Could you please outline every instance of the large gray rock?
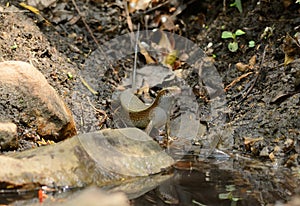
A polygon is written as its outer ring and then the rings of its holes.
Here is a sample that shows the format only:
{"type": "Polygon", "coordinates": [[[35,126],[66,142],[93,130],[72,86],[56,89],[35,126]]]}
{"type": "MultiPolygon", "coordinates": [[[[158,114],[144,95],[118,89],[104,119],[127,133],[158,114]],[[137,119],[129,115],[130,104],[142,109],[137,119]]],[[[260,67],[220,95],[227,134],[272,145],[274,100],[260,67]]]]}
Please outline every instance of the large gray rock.
{"type": "Polygon", "coordinates": [[[37,189],[40,185],[53,186],[53,182],[58,187],[68,186],[71,187],[80,187],[93,184],[100,186],[105,186],[123,184],[127,181],[143,177],[149,177],[149,179],[143,181],[134,187],[127,187],[123,190],[127,190],[131,188],[129,192],[133,192],[133,188],[141,192],[144,187],[151,187],[158,182],[153,175],[158,174],[170,167],[174,164],[174,160],[150,137],[144,132],[136,128],[125,128],[123,129],[105,129],[97,132],[82,134],[58,143],[21,152],[8,154],[4,156],[0,156],[0,165],[6,165],[6,170],[0,170],[0,182],[10,184],[11,188],[24,186],[28,189],[37,189]]]}
{"type": "Polygon", "coordinates": [[[0,122],[0,148],[1,150],[5,150],[9,148],[15,148],[18,146],[17,137],[17,127],[14,123],[8,122],[0,122]]]}
{"type": "Polygon", "coordinates": [[[54,89],[50,86],[44,76],[34,67],[28,63],[19,61],[7,61],[0,63],[0,118],[24,125],[25,125],[31,128],[35,128],[37,133],[43,137],[58,140],[64,139],[72,136],[76,134],[76,130],[74,121],[70,111],[54,89]]]}

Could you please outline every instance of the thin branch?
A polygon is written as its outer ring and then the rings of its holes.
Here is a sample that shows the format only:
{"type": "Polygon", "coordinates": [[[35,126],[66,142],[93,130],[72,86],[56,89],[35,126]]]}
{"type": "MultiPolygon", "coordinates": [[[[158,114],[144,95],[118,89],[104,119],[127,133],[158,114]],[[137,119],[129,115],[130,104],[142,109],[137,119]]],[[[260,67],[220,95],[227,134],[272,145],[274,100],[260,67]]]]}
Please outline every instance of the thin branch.
{"type": "Polygon", "coordinates": [[[135,50],[134,61],[134,65],[132,75],[132,88],[134,92],[136,88],[136,78],[137,62],[137,56],[138,48],[139,34],[140,24],[138,24],[138,29],[136,34],[135,45],[135,50]]]}
{"type": "Polygon", "coordinates": [[[99,93],[93,89],[80,75],[79,77],[80,79],[83,84],[92,94],[96,95],[99,93]]]}
{"type": "Polygon", "coordinates": [[[123,0],[124,9],[125,9],[126,16],[128,27],[131,33],[132,31],[133,33],[133,25],[129,12],[127,5],[127,1],[125,0],[123,0]]]}
{"type": "Polygon", "coordinates": [[[233,80],[230,84],[225,87],[224,91],[226,92],[232,87],[243,79],[247,77],[251,74],[253,74],[253,72],[250,72],[246,73],[240,76],[233,80]]]}
{"type": "Polygon", "coordinates": [[[243,102],[253,89],[258,80],[259,77],[262,71],[262,65],[264,61],[266,52],[266,50],[268,47],[268,45],[266,45],[263,52],[262,59],[260,63],[259,70],[257,73],[255,78],[252,84],[245,94],[244,93],[243,97],[238,103],[239,105],[242,101],[243,102]]]}
{"type": "Polygon", "coordinates": [[[99,123],[100,128],[104,123],[106,120],[108,116],[106,112],[104,110],[98,109],[92,104],[88,96],[87,98],[88,102],[93,109],[97,112],[98,112],[102,115],[104,116],[99,123]]]}

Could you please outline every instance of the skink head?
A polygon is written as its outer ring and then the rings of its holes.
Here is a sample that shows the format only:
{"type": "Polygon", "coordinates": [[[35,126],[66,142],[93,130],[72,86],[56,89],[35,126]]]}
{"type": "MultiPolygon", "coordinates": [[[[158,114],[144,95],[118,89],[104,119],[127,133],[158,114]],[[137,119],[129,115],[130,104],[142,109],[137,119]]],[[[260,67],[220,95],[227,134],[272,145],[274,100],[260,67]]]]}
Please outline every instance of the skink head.
{"type": "Polygon", "coordinates": [[[181,93],[181,89],[179,87],[175,86],[170,86],[172,87],[167,87],[158,92],[158,96],[157,94],[158,97],[162,96],[166,97],[169,96],[173,96],[181,93]]]}
{"type": "Polygon", "coordinates": [[[181,89],[180,88],[176,86],[171,86],[173,87],[169,87],[165,88],[158,92],[158,94],[155,101],[153,105],[156,107],[159,107],[165,110],[166,112],[169,111],[169,110],[172,105],[174,100],[174,96],[177,95],[181,93],[181,89]]]}

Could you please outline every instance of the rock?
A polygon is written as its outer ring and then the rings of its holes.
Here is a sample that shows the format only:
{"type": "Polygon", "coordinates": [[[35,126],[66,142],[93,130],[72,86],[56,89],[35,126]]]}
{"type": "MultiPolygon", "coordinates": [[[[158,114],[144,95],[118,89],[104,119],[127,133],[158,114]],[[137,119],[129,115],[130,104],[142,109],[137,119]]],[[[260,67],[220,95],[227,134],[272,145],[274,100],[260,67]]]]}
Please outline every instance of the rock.
{"type": "Polygon", "coordinates": [[[18,145],[17,138],[17,126],[14,124],[10,122],[0,122],[0,148],[1,150],[5,150],[9,148],[15,149],[18,145]]]}
{"type": "Polygon", "coordinates": [[[40,10],[42,10],[51,6],[57,5],[56,4],[57,0],[27,0],[27,4],[40,10]]]}
{"type": "Polygon", "coordinates": [[[36,128],[37,133],[44,138],[56,140],[61,140],[72,136],[76,134],[75,124],[71,113],[65,104],[55,91],[48,83],[44,76],[34,67],[26,62],[15,61],[0,62],[0,119],[8,119],[20,124],[25,125],[31,128],[36,128]]]}
{"type": "MultiPolygon", "coordinates": [[[[152,189],[159,184],[157,183],[166,179],[158,175],[156,179],[154,174],[159,174],[169,168],[174,164],[174,160],[149,136],[144,132],[136,128],[125,128],[123,129],[105,129],[98,132],[88,133],[82,134],[58,143],[43,147],[39,147],[21,152],[7,154],[0,156],[0,165],[6,165],[6,170],[0,170],[0,182],[9,184],[11,188],[24,186],[28,190],[33,190],[37,189],[42,185],[52,187],[54,182],[58,188],[67,186],[73,188],[82,187],[87,185],[108,186],[123,184],[122,191],[127,193],[138,192],[144,190],[144,188],[152,189]],[[129,182],[140,178],[146,178],[134,186],[124,186],[125,182],[129,182]]],[[[0,184],[0,189],[4,189],[0,184]]],[[[8,185],[2,184],[6,187],[8,185]]]]}
{"type": "Polygon", "coordinates": [[[101,205],[102,206],[130,206],[129,201],[124,193],[119,193],[121,192],[110,194],[101,190],[95,187],[91,187],[86,189],[85,190],[76,192],[65,200],[61,202],[57,202],[49,201],[52,202],[48,205],[65,206],[83,206],[81,205],[97,206],[101,205]]]}
{"type": "Polygon", "coordinates": [[[269,156],[270,152],[267,146],[266,146],[260,151],[259,156],[261,157],[265,157],[269,156]]]}
{"type": "MultiPolygon", "coordinates": [[[[156,86],[163,88],[166,85],[173,85],[169,83],[173,81],[176,81],[176,78],[175,73],[166,67],[153,65],[147,65],[137,70],[136,83],[136,87],[139,88],[143,87],[146,83],[150,88],[156,86]]],[[[132,82],[132,77],[124,79],[123,80],[123,84],[122,86],[126,87],[131,86],[132,82]]]]}
{"type": "Polygon", "coordinates": [[[292,197],[290,201],[285,204],[280,203],[276,203],[275,206],[299,206],[300,204],[300,196],[298,195],[293,197],[292,197]]]}
{"type": "Polygon", "coordinates": [[[130,206],[129,201],[125,194],[121,192],[117,192],[111,193],[99,188],[95,186],[91,186],[83,189],[63,192],[59,192],[54,194],[49,193],[43,198],[42,203],[37,201],[36,198],[32,199],[20,200],[16,201],[11,205],[34,206],[41,206],[39,205],[48,206],[80,206],[84,205],[93,206],[130,206]]]}

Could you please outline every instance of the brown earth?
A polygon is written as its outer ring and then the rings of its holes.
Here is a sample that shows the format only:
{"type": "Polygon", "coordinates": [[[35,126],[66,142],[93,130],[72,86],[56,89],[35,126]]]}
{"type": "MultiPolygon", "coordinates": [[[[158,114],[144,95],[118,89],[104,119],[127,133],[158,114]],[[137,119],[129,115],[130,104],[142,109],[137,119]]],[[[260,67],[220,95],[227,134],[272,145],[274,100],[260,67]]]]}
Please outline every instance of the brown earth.
{"type": "MultiPolygon", "coordinates": [[[[241,78],[238,82],[227,88],[226,95],[229,109],[226,113],[227,121],[233,128],[234,143],[233,148],[243,153],[249,153],[255,156],[278,156],[281,163],[285,164],[290,155],[298,153],[299,124],[299,83],[299,63],[295,62],[284,66],[285,54],[283,50],[284,45],[290,45],[292,51],[290,56],[297,59],[299,52],[298,46],[286,40],[287,34],[294,35],[299,31],[299,5],[291,1],[261,2],[255,4],[251,1],[243,2],[243,13],[239,13],[235,7],[230,7],[218,1],[214,2],[206,1],[200,3],[192,1],[184,2],[175,1],[150,10],[131,13],[134,29],[139,22],[144,30],[146,25],[142,19],[148,16],[148,29],[160,27],[166,30],[173,30],[198,44],[209,56],[214,56],[214,63],[222,78],[225,87],[235,80],[241,78]],[[236,37],[240,48],[235,52],[230,52],[227,47],[230,40],[221,38],[221,33],[225,30],[233,32],[240,28],[247,34],[236,37]],[[170,15],[172,10],[183,10],[172,20],[177,29],[168,27],[157,20],[162,14],[170,15]],[[234,66],[238,63],[248,70],[240,71],[234,66]],[[254,41],[256,45],[253,49],[247,45],[250,40],[254,41]],[[291,142],[293,148],[285,149],[287,142],[291,142]],[[282,149],[276,155],[277,146],[282,149]],[[255,138],[262,138],[258,142],[255,138]],[[257,60],[253,60],[254,54],[257,60]],[[248,62],[252,58],[252,64],[248,62]]],[[[98,47],[91,35],[101,44],[114,37],[129,32],[125,12],[122,5],[111,1],[103,3],[95,1],[86,2],[78,1],[77,8],[81,11],[82,18],[78,15],[75,5],[71,2],[57,2],[55,6],[45,8],[42,12],[42,16],[52,23],[49,27],[41,17],[31,13],[20,14],[2,13],[2,20],[1,31],[5,40],[1,46],[2,60],[30,60],[46,77],[51,85],[55,87],[58,92],[65,97],[65,101],[72,107],[70,91],[79,80],[76,75],[79,70],[89,66],[86,63],[88,56],[98,47]],[[21,15],[26,15],[33,19],[44,34],[40,34],[37,27],[27,28],[29,19],[21,20],[21,15]],[[63,60],[57,51],[68,57],[63,60]],[[22,32],[14,30],[22,27],[22,32]],[[90,32],[84,23],[89,24],[90,32]],[[11,48],[15,43],[19,47],[11,48]],[[68,74],[74,77],[69,79],[68,74]],[[17,23],[17,28],[12,26],[17,23]]],[[[112,94],[126,70],[130,70],[132,62],[127,61],[115,66],[115,71],[108,70],[104,76],[99,77],[99,85],[94,85],[98,90],[98,97],[91,100],[95,107],[105,111],[110,115],[109,106],[112,94]]],[[[104,116],[97,111],[94,116],[88,119],[98,120],[98,123],[94,123],[96,128],[111,127],[110,118],[102,125],[101,121],[104,116]]],[[[103,60],[97,60],[97,56],[93,56],[95,62],[89,59],[87,61],[97,65],[103,60]]],[[[71,110],[76,113],[76,107],[71,110]]],[[[294,164],[299,165],[297,160],[294,164]]]]}
{"type": "MultiPolygon", "coordinates": [[[[230,126],[230,135],[227,131],[222,134],[223,142],[229,137],[233,137],[233,142],[228,149],[240,154],[256,158],[275,165],[279,164],[297,170],[299,165],[300,115],[299,73],[300,68],[299,59],[300,5],[291,0],[279,1],[249,1],[242,1],[243,10],[242,14],[234,7],[230,7],[228,1],[159,1],[141,11],[135,11],[130,16],[135,31],[139,22],[142,30],[159,28],[179,34],[191,40],[204,50],[207,56],[212,57],[214,64],[222,78],[226,92],[227,105],[228,110],[224,112],[226,119],[226,127],[230,126]],[[238,28],[247,33],[236,38],[239,46],[237,52],[230,52],[226,46],[233,40],[221,38],[222,31],[228,31],[235,32],[238,28]],[[159,20],[162,15],[173,15],[170,24],[164,24],[159,20]],[[247,45],[251,40],[255,42],[254,48],[247,45]],[[293,36],[298,32],[298,37],[293,36]]],[[[2,12],[0,20],[0,48],[1,60],[18,60],[29,61],[43,73],[49,82],[58,92],[72,109],[74,113],[82,111],[71,98],[72,88],[81,82],[76,75],[90,65],[101,65],[103,60],[90,54],[97,49],[96,39],[100,45],[113,38],[130,31],[127,21],[127,16],[122,3],[111,1],[92,1],[76,1],[78,9],[71,1],[59,1],[54,5],[43,9],[40,16],[27,12],[23,14],[2,12]],[[31,27],[31,22],[38,26],[31,27]],[[77,9],[82,12],[79,16],[77,9]],[[47,24],[46,19],[52,24],[47,24]],[[85,24],[89,25],[90,31],[85,24]]],[[[99,95],[92,98],[91,102],[98,110],[86,117],[93,122],[93,130],[112,126],[110,104],[113,92],[118,86],[122,78],[128,74],[132,65],[132,55],[124,60],[117,62],[113,65],[115,70],[109,69],[105,70],[95,86],[99,95]]],[[[199,91],[195,93],[200,103],[206,108],[206,96],[200,96],[199,91]]],[[[23,10],[16,1],[13,5],[23,10]]],[[[194,91],[199,90],[199,85],[195,84],[194,91]]],[[[139,61],[143,63],[145,60],[140,56],[139,61]]],[[[4,7],[6,2],[2,1],[0,6],[4,7]]],[[[77,114],[77,124],[81,122],[77,114]]],[[[27,138],[23,136],[23,140],[33,140],[27,138]]],[[[107,66],[107,61],[102,64],[107,66]]],[[[220,147],[224,146],[220,141],[220,147]]]]}

